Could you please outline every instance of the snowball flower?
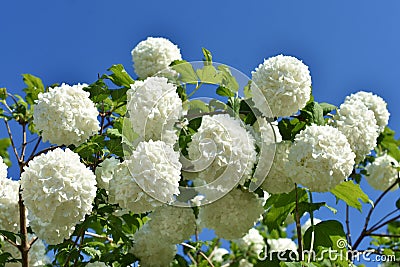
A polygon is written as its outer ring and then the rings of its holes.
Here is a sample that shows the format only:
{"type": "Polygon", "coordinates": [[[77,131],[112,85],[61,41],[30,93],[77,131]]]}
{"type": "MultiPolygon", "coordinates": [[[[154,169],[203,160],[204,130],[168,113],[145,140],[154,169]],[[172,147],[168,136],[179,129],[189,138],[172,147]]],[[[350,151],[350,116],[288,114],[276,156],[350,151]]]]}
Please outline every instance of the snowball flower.
{"type": "Polygon", "coordinates": [[[141,137],[141,139],[146,141],[153,140],[153,141],[160,140],[172,145],[175,144],[178,138],[177,132],[174,126],[183,115],[182,101],[176,91],[176,86],[168,82],[167,78],[159,77],[150,77],[143,82],[137,81],[127,93],[128,100],[127,109],[127,116],[132,126],[132,130],[141,137]]]}
{"type": "Polygon", "coordinates": [[[9,179],[5,177],[0,177],[0,230],[4,230],[12,232],[19,232],[19,207],[18,203],[19,199],[19,182],[9,179]]]}
{"type": "Polygon", "coordinates": [[[370,110],[359,100],[346,100],[341,106],[334,118],[333,125],[345,135],[349,143],[351,148],[356,155],[355,163],[360,163],[370,152],[375,146],[379,131],[375,117],[374,112],[370,110]]]}
{"type": "Polygon", "coordinates": [[[110,192],[109,194],[111,203],[118,203],[122,208],[139,213],[149,211],[163,203],[169,203],[175,201],[175,196],[179,194],[179,185],[181,164],[179,161],[179,154],[173,150],[171,146],[167,145],[161,141],[140,142],[136,149],[129,158],[126,159],[117,169],[114,174],[114,178],[110,182],[110,192]]]}
{"type": "MultiPolygon", "coordinates": [[[[30,249],[29,254],[29,266],[36,267],[42,267],[46,265],[51,263],[51,261],[46,255],[46,249],[45,245],[42,240],[39,239],[35,241],[35,242],[30,249]]],[[[19,250],[18,249],[7,242],[0,242],[1,243],[1,248],[3,252],[7,252],[11,254],[13,258],[19,259],[21,258],[21,254],[19,250]]],[[[6,262],[5,267],[20,267],[22,263],[7,263],[6,262]]],[[[34,236],[30,234],[28,234],[28,240],[31,240],[34,236]]]]}
{"type": "Polygon", "coordinates": [[[162,267],[169,266],[173,259],[177,251],[176,245],[167,242],[159,237],[158,232],[153,232],[145,225],[137,231],[134,235],[134,244],[130,252],[140,259],[140,266],[145,267],[162,267]]]}
{"type": "Polygon", "coordinates": [[[133,62],[133,66],[136,74],[143,79],[153,75],[159,72],[168,68],[173,61],[182,59],[180,49],[168,39],[159,37],[148,37],[147,39],[140,42],[131,52],[133,62]]]}
{"type": "Polygon", "coordinates": [[[261,185],[262,189],[270,193],[275,194],[288,193],[294,189],[294,183],[291,178],[287,169],[289,150],[292,143],[289,141],[284,141],[276,144],[276,149],[271,168],[267,171],[264,166],[268,166],[268,162],[264,162],[265,159],[260,158],[258,168],[262,169],[261,173],[267,173],[267,176],[261,185]]]}
{"type": "Polygon", "coordinates": [[[192,140],[188,145],[188,154],[193,166],[190,168],[183,168],[189,172],[185,177],[194,180],[195,184],[200,185],[212,182],[216,180],[226,181],[225,185],[231,188],[239,182],[243,184],[247,178],[251,177],[252,169],[256,160],[255,141],[252,135],[247,132],[245,128],[241,126],[241,121],[232,117],[227,114],[220,114],[212,116],[206,115],[202,117],[202,122],[197,132],[192,136],[192,140]]]}
{"type": "Polygon", "coordinates": [[[335,128],[331,126],[325,126],[311,125],[296,135],[294,142],[289,151],[287,169],[293,181],[307,187],[312,191],[319,192],[327,192],[343,181],[351,174],[353,168],[355,156],[350,147],[345,135],[335,128]]]}
{"type": "Polygon", "coordinates": [[[350,102],[359,100],[360,101],[370,110],[374,112],[374,114],[378,127],[379,133],[382,132],[387,125],[389,120],[390,113],[387,109],[387,104],[381,97],[376,95],[369,92],[360,91],[358,92],[349,96],[347,96],[345,101],[350,102]]]}
{"type": "Polygon", "coordinates": [[[120,162],[119,160],[113,157],[105,159],[102,163],[98,165],[95,171],[97,183],[97,187],[100,188],[106,189],[108,192],[109,188],[109,183],[111,179],[112,179],[116,168],[120,162]]]}
{"type": "Polygon", "coordinates": [[[237,266],[242,267],[253,267],[253,264],[246,260],[246,259],[242,259],[239,261],[239,265],[237,266]]]}
{"type": "MultiPolygon", "coordinates": [[[[366,166],[366,168],[368,175],[365,176],[368,182],[373,188],[377,190],[384,191],[390,187],[391,185],[395,183],[398,177],[399,173],[400,172],[396,169],[400,166],[396,159],[386,154],[384,154],[375,158],[374,162],[366,166]]],[[[395,190],[399,187],[397,185],[391,190],[395,190]]]]}
{"type": "Polygon", "coordinates": [[[229,254],[229,251],[227,249],[223,248],[216,248],[212,253],[212,258],[210,259],[214,262],[221,263],[223,262],[223,256],[229,254]]]}
{"type": "Polygon", "coordinates": [[[88,267],[107,267],[107,265],[105,263],[101,262],[96,261],[98,262],[89,263],[85,266],[88,267]]]}
{"type": "Polygon", "coordinates": [[[245,236],[237,240],[234,240],[237,244],[240,250],[244,252],[244,253],[248,253],[252,255],[257,256],[261,254],[265,246],[264,238],[263,237],[259,232],[259,231],[253,228],[249,230],[249,231],[245,236]]]}
{"type": "Polygon", "coordinates": [[[0,155],[0,180],[5,179],[7,176],[7,168],[8,168],[6,164],[4,162],[2,157],[0,155]]]}
{"type": "Polygon", "coordinates": [[[251,192],[240,190],[242,189],[234,189],[223,197],[212,203],[201,207],[199,212],[200,226],[204,228],[214,229],[217,236],[229,240],[241,238],[253,227],[263,213],[264,211],[262,204],[262,199],[258,198],[258,196],[251,192]]]}
{"type": "Polygon", "coordinates": [[[268,252],[277,252],[289,250],[296,252],[297,250],[296,242],[295,244],[291,239],[287,238],[279,238],[277,239],[268,239],[267,242],[270,248],[268,252]]]}
{"type": "Polygon", "coordinates": [[[267,117],[271,117],[272,114],[275,117],[289,116],[294,114],[300,109],[304,108],[310,98],[311,90],[311,77],[308,67],[295,57],[279,55],[265,60],[264,63],[259,65],[252,73],[252,83],[251,88],[254,102],[256,107],[267,117]]]}
{"type": "MultiPolygon", "coordinates": [[[[304,236],[304,234],[307,230],[310,226],[311,228],[311,218],[309,218],[301,227],[301,232],[304,236]]],[[[313,218],[314,226],[321,222],[321,220],[316,218],[313,218]]]]}
{"type": "Polygon", "coordinates": [[[158,233],[157,235],[164,240],[172,244],[178,244],[190,238],[190,236],[195,234],[196,228],[196,219],[192,209],[191,208],[187,208],[171,206],[164,205],[155,209],[149,216],[150,219],[147,223],[150,230],[154,233],[158,233]]]}
{"type": "Polygon", "coordinates": [[[44,93],[40,93],[34,107],[33,121],[36,128],[41,134],[43,141],[49,141],[54,144],[61,145],[68,145],[73,144],[77,146],[86,141],[91,136],[97,133],[100,129],[98,119],[97,121],[98,112],[94,104],[89,98],[89,93],[82,89],[88,85],[80,84],[71,86],[63,83],[60,87],[49,88],[49,92],[44,93]]]}
{"type": "Polygon", "coordinates": [[[90,213],[92,209],[92,203],[96,195],[96,177],[80,160],[79,155],[73,152],[67,148],[64,152],[60,147],[45,154],[41,154],[29,162],[29,166],[25,167],[21,177],[22,195],[26,206],[29,211],[28,217],[31,222],[30,224],[33,230],[38,237],[44,240],[49,244],[57,244],[62,242],[64,238],[68,238],[72,233],[76,224],[84,220],[85,215],[90,213]]]}

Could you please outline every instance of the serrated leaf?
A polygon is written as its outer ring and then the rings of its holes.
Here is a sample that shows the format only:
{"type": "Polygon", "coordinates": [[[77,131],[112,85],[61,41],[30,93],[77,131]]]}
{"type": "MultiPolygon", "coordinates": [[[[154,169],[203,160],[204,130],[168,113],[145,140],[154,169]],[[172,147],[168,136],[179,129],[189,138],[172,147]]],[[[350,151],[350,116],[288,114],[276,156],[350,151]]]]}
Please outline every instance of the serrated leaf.
{"type": "Polygon", "coordinates": [[[234,93],[238,92],[239,86],[238,82],[237,82],[235,77],[232,74],[229,68],[225,65],[219,65],[217,69],[219,70],[222,75],[222,78],[221,85],[227,88],[232,92],[234,93]]]}
{"type": "Polygon", "coordinates": [[[222,74],[218,72],[217,71],[214,66],[210,65],[205,65],[203,68],[195,70],[201,82],[205,83],[214,84],[220,84],[222,80],[222,74]]]}
{"type": "Polygon", "coordinates": [[[117,65],[113,65],[107,70],[112,72],[114,74],[108,75],[103,75],[102,78],[106,78],[110,80],[115,84],[118,86],[123,86],[127,88],[130,88],[132,83],[133,84],[135,82],[129,74],[127,73],[122,64],[115,64],[117,65]]]}
{"type": "Polygon", "coordinates": [[[331,191],[337,198],[342,200],[346,202],[349,206],[356,208],[361,212],[362,210],[362,205],[360,202],[360,200],[364,202],[364,203],[368,203],[373,204],[372,200],[369,199],[368,195],[365,194],[362,190],[360,186],[361,185],[356,184],[355,185],[353,181],[345,181],[347,182],[343,182],[338,185],[333,189],[331,191]]]}
{"type": "Polygon", "coordinates": [[[223,86],[219,86],[216,90],[216,93],[221,96],[228,97],[234,97],[235,95],[235,93],[230,90],[230,89],[223,86]]]}
{"type": "Polygon", "coordinates": [[[41,79],[33,75],[29,74],[23,74],[23,80],[24,82],[27,86],[28,87],[22,90],[26,93],[26,99],[27,103],[31,105],[35,103],[33,102],[38,99],[39,94],[44,92],[44,86],[41,79]]]}
{"type": "Polygon", "coordinates": [[[103,101],[109,97],[110,93],[108,89],[108,86],[104,83],[103,79],[99,79],[99,80],[84,88],[84,90],[90,93],[90,94],[89,98],[95,103],[99,103],[103,101]]]}
{"type": "Polygon", "coordinates": [[[309,102],[300,112],[300,116],[305,119],[304,120],[308,122],[309,126],[311,124],[324,125],[325,121],[323,115],[323,110],[321,106],[316,102],[309,102]]]}
{"type": "MultiPolygon", "coordinates": [[[[264,222],[267,226],[269,231],[271,231],[274,229],[278,229],[286,219],[289,214],[293,212],[296,206],[296,190],[292,190],[290,193],[276,194],[271,196],[267,201],[264,208],[268,209],[264,218],[264,222]]],[[[308,195],[306,190],[302,188],[297,189],[298,198],[298,202],[308,202],[308,195]]]]}
{"type": "Polygon", "coordinates": [[[324,202],[313,203],[305,202],[300,202],[298,206],[298,211],[300,216],[301,216],[306,212],[311,213],[314,211],[319,210],[322,206],[326,206],[326,203],[324,202]]]}
{"type": "Polygon", "coordinates": [[[179,73],[180,75],[179,77],[182,82],[185,83],[189,83],[196,84],[198,81],[198,77],[191,64],[186,61],[182,60],[175,60],[171,65],[172,69],[179,73]]]}
{"type": "Polygon", "coordinates": [[[325,115],[338,108],[335,105],[324,102],[318,104],[322,107],[323,112],[324,117],[325,115]]]}
{"type": "Polygon", "coordinates": [[[212,55],[210,51],[203,47],[202,50],[204,57],[204,59],[203,59],[205,63],[205,65],[208,65],[212,63],[212,55]]]}

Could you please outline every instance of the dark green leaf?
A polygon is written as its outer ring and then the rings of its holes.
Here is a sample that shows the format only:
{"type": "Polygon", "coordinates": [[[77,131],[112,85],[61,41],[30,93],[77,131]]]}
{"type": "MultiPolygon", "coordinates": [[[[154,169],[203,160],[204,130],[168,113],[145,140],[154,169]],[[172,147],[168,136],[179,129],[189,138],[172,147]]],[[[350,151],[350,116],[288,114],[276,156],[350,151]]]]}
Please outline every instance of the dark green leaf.
{"type": "Polygon", "coordinates": [[[118,86],[123,86],[127,88],[130,88],[132,83],[133,85],[135,81],[134,81],[121,64],[117,64],[112,66],[107,70],[110,71],[114,74],[108,75],[103,75],[102,78],[106,78],[110,80],[115,84],[118,86]]]}
{"type": "Polygon", "coordinates": [[[38,97],[39,93],[43,93],[44,91],[44,86],[40,78],[37,77],[30,74],[22,74],[24,83],[28,86],[23,90],[26,94],[26,99],[27,103],[31,105],[35,103],[33,102],[38,99],[38,97]]]}
{"type": "Polygon", "coordinates": [[[205,62],[205,65],[213,63],[212,62],[212,55],[210,51],[203,47],[202,50],[204,57],[203,61],[205,62]]]}
{"type": "Polygon", "coordinates": [[[124,156],[124,153],[122,143],[122,138],[117,138],[119,139],[112,139],[105,141],[106,145],[109,150],[110,154],[113,154],[117,156],[122,157],[124,156]]]}
{"type": "MultiPolygon", "coordinates": [[[[268,209],[264,218],[264,222],[267,226],[269,231],[271,231],[274,229],[278,229],[286,219],[289,214],[293,212],[296,206],[296,190],[294,190],[289,193],[277,194],[271,196],[267,201],[264,208],[268,209]]],[[[298,200],[299,203],[304,202],[308,202],[308,195],[306,190],[302,188],[297,188],[298,200]]]]}
{"type": "Polygon", "coordinates": [[[7,97],[7,92],[6,88],[0,88],[0,100],[5,100],[7,97]]]}
{"type": "Polygon", "coordinates": [[[221,96],[228,97],[234,97],[235,95],[235,93],[230,90],[230,89],[223,86],[219,86],[216,90],[216,93],[221,96]]]}
{"type": "Polygon", "coordinates": [[[292,119],[285,118],[280,121],[279,121],[278,125],[279,131],[281,135],[283,140],[288,140],[293,141],[295,137],[299,132],[305,128],[306,124],[304,121],[300,121],[296,118],[292,119]]]}
{"type": "Polygon", "coordinates": [[[95,103],[99,103],[108,98],[110,93],[107,86],[104,82],[103,79],[100,79],[83,89],[91,94],[89,98],[95,103]]]}
{"type": "Polygon", "coordinates": [[[396,140],[395,137],[395,132],[388,127],[386,127],[382,133],[380,135],[377,140],[378,147],[379,147],[383,148],[381,149],[387,151],[387,153],[398,161],[400,161],[400,148],[399,150],[400,143],[400,139],[396,140]]]}
{"type": "Polygon", "coordinates": [[[0,139],[0,156],[2,157],[5,164],[10,167],[12,165],[8,151],[9,146],[11,145],[11,142],[9,138],[2,138],[4,139],[0,139]]]}
{"type": "Polygon", "coordinates": [[[308,122],[309,126],[311,124],[324,125],[325,121],[323,115],[323,110],[321,106],[316,102],[309,102],[300,112],[300,116],[305,119],[304,120],[308,122]]]}
{"type": "Polygon", "coordinates": [[[82,249],[84,253],[85,253],[91,257],[97,259],[99,259],[101,256],[101,252],[98,250],[92,247],[83,247],[82,249]]]}
{"type": "Polygon", "coordinates": [[[190,83],[195,84],[198,82],[198,78],[196,73],[194,70],[192,65],[186,61],[182,60],[175,60],[171,65],[172,69],[179,73],[181,75],[179,76],[180,80],[184,83],[190,83]]]}
{"type": "Polygon", "coordinates": [[[396,206],[399,210],[400,208],[400,197],[396,202],[396,206]]]}
{"type": "Polygon", "coordinates": [[[368,195],[365,194],[360,187],[360,185],[356,184],[355,185],[353,181],[345,181],[347,182],[343,182],[338,185],[333,189],[331,191],[337,198],[342,200],[346,202],[349,206],[356,208],[360,211],[362,210],[362,205],[359,200],[363,201],[365,203],[369,203],[373,204],[371,200],[369,199],[368,195]]]}
{"type": "Polygon", "coordinates": [[[0,230],[0,234],[6,237],[10,240],[14,242],[15,243],[17,243],[17,239],[18,235],[12,232],[7,231],[3,230],[0,230]]]}
{"type": "Polygon", "coordinates": [[[300,202],[298,206],[298,212],[301,217],[305,212],[312,213],[312,212],[320,209],[321,207],[326,206],[326,203],[324,202],[313,203],[305,202],[300,202]]]}
{"type": "MultiPolygon", "coordinates": [[[[314,226],[314,242],[313,247],[315,248],[320,246],[328,248],[331,248],[335,250],[346,250],[347,248],[346,239],[346,235],[340,222],[335,220],[329,220],[327,221],[323,221],[315,225],[314,226]]],[[[308,251],[311,247],[311,243],[312,227],[309,227],[306,231],[304,235],[304,248],[308,251]]]]}

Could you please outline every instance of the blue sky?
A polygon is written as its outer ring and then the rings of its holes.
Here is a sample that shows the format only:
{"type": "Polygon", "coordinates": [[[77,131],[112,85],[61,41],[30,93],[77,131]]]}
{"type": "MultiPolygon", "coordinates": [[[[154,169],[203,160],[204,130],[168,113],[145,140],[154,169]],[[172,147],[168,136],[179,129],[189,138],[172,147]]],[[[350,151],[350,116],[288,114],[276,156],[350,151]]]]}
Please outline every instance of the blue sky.
{"type": "MultiPolygon", "coordinates": [[[[0,2],[0,87],[7,87],[11,92],[20,93],[24,85],[21,78],[21,73],[30,73],[42,78],[45,84],[66,82],[72,84],[80,82],[91,83],[112,64],[122,63],[134,77],[130,52],[137,43],[149,36],[161,36],[169,38],[180,47],[185,60],[202,60],[201,47],[205,47],[212,51],[215,61],[227,64],[248,75],[265,58],[279,54],[293,55],[303,60],[310,68],[313,81],[313,91],[317,101],[339,105],[348,94],[361,90],[371,91],[381,96],[387,101],[391,117],[389,126],[400,132],[399,84],[398,79],[400,72],[400,37],[399,33],[400,19],[400,1],[328,1],[314,0],[292,1],[209,1],[150,1],[60,0],[24,1],[16,0],[0,2]]],[[[356,210],[353,217],[357,221],[353,228],[355,233],[361,229],[359,215],[356,210]]],[[[379,214],[388,211],[387,205],[394,205],[389,202],[384,202],[379,214]]],[[[5,137],[7,133],[1,127],[0,137],[5,137]]],[[[366,184],[366,192],[376,195],[366,184]]],[[[320,216],[330,216],[328,212],[323,212],[320,216]]],[[[391,194],[391,199],[395,199],[395,194],[391,194]]],[[[321,200],[327,196],[321,195],[321,200]]]]}

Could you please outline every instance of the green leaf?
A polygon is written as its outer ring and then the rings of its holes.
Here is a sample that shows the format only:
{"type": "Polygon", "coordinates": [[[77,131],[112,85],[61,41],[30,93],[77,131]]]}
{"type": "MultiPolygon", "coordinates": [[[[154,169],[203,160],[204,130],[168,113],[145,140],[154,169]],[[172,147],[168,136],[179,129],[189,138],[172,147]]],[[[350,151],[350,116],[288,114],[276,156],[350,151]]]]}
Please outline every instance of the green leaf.
{"type": "Polygon", "coordinates": [[[106,78],[110,80],[115,84],[118,86],[123,86],[127,88],[130,88],[132,83],[133,84],[135,82],[128,73],[127,73],[122,64],[117,64],[112,66],[107,70],[110,71],[114,74],[108,75],[103,75],[102,78],[106,78]]]}
{"type": "Polygon", "coordinates": [[[326,115],[337,108],[336,106],[325,102],[321,103],[318,104],[321,106],[321,107],[323,111],[323,115],[325,116],[326,115]]]}
{"type": "Polygon", "coordinates": [[[190,83],[195,84],[198,82],[198,78],[196,73],[194,70],[192,65],[186,61],[184,60],[175,60],[175,61],[171,63],[171,68],[180,74],[179,79],[184,83],[190,83]]]}
{"type": "Polygon", "coordinates": [[[0,88],[0,98],[1,100],[5,100],[7,97],[7,92],[6,88],[0,88]]]}
{"type": "Polygon", "coordinates": [[[83,247],[82,249],[84,253],[85,253],[93,258],[98,259],[101,257],[101,252],[98,250],[92,247],[83,247]]]}
{"type": "Polygon", "coordinates": [[[222,80],[221,85],[227,88],[234,93],[238,92],[239,86],[238,82],[237,82],[235,77],[232,74],[229,68],[225,65],[219,65],[217,69],[219,70],[222,75],[222,80]]]}
{"type": "Polygon", "coordinates": [[[24,83],[27,85],[27,88],[23,89],[26,94],[26,99],[27,103],[31,105],[35,103],[33,102],[38,99],[39,94],[44,92],[44,86],[40,78],[37,77],[30,74],[22,74],[24,83]]]}
{"type": "Polygon", "coordinates": [[[369,203],[373,206],[373,202],[369,199],[368,195],[365,194],[360,187],[360,185],[356,184],[355,185],[353,181],[345,181],[347,182],[343,182],[338,185],[333,189],[331,191],[337,198],[342,200],[346,202],[349,206],[356,208],[361,212],[362,210],[362,205],[359,200],[359,199],[365,203],[369,203]]]}
{"type": "Polygon", "coordinates": [[[399,150],[400,143],[400,139],[396,140],[395,137],[395,131],[391,130],[389,127],[385,127],[384,131],[381,133],[377,140],[378,147],[381,147],[381,149],[387,151],[387,153],[398,161],[400,162],[400,148],[399,150]]]}
{"type": "Polygon", "coordinates": [[[11,140],[8,138],[2,138],[4,139],[0,139],[0,156],[2,157],[5,164],[10,167],[12,165],[8,151],[8,149],[11,144],[11,140]]]}
{"type": "Polygon", "coordinates": [[[400,208],[400,197],[396,202],[396,206],[399,210],[400,208]]]}
{"type": "Polygon", "coordinates": [[[323,115],[323,110],[321,106],[316,102],[309,102],[300,112],[300,116],[306,120],[310,126],[310,124],[324,125],[325,121],[323,115]]]}
{"type": "Polygon", "coordinates": [[[293,141],[295,137],[299,132],[305,128],[306,124],[307,123],[303,121],[299,121],[297,118],[291,119],[285,118],[278,122],[278,128],[283,140],[288,140],[293,141]]]}
{"type": "Polygon", "coordinates": [[[298,212],[301,217],[305,212],[311,213],[310,214],[314,211],[318,210],[322,207],[327,205],[326,204],[325,202],[312,203],[306,202],[300,202],[298,206],[298,212]]]}
{"type": "MultiPolygon", "coordinates": [[[[329,220],[327,221],[323,221],[315,225],[314,226],[314,242],[313,247],[315,248],[320,246],[328,248],[331,248],[335,250],[346,250],[347,248],[346,239],[346,235],[340,222],[335,220],[329,220]]],[[[311,246],[312,227],[309,227],[306,231],[304,235],[304,247],[306,250],[310,250],[311,246]]]]}
{"type": "Polygon", "coordinates": [[[210,65],[205,65],[203,68],[195,70],[201,82],[205,83],[214,84],[220,84],[222,80],[222,74],[218,72],[217,71],[214,66],[210,65]]]}
{"type": "Polygon", "coordinates": [[[204,57],[203,61],[205,62],[205,65],[211,65],[212,61],[212,55],[210,51],[203,47],[202,50],[204,57]]]}
{"type": "Polygon", "coordinates": [[[106,140],[105,143],[107,147],[109,150],[110,154],[113,154],[117,156],[122,157],[124,156],[124,153],[122,143],[122,138],[117,138],[119,139],[114,139],[106,140]]]}
{"type": "Polygon", "coordinates": [[[103,79],[100,79],[98,80],[92,84],[84,88],[84,90],[90,93],[90,94],[89,98],[95,103],[99,103],[108,98],[110,93],[108,89],[108,86],[104,83],[103,79]]]}
{"type": "MultiPolygon", "coordinates": [[[[276,194],[271,196],[266,202],[265,207],[267,210],[266,214],[264,218],[264,222],[267,226],[269,231],[271,231],[274,229],[278,229],[286,219],[289,214],[293,212],[296,206],[296,190],[292,190],[290,193],[276,194]]],[[[302,188],[297,188],[298,202],[308,202],[308,195],[306,190],[302,188]]]]}
{"type": "Polygon", "coordinates": [[[230,89],[223,86],[219,86],[216,90],[216,93],[221,96],[228,97],[234,97],[235,95],[235,93],[230,90],[230,89]]]}
{"type": "Polygon", "coordinates": [[[0,234],[6,237],[10,240],[14,242],[15,243],[17,243],[17,239],[18,235],[12,232],[7,231],[3,230],[0,230],[0,234]]]}

